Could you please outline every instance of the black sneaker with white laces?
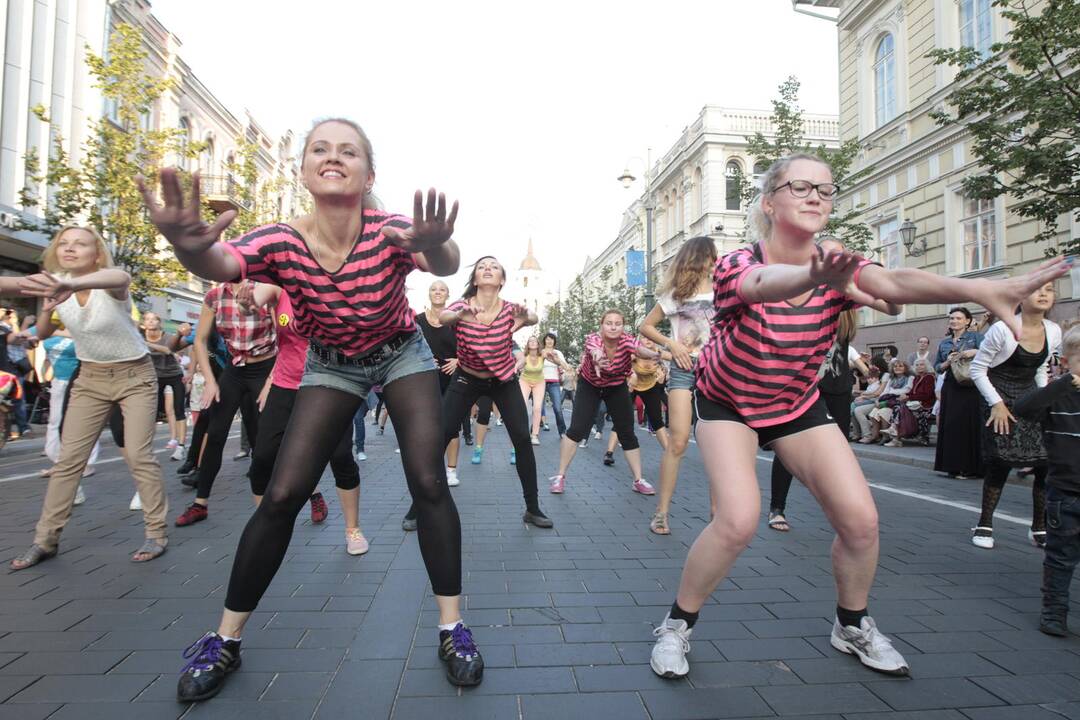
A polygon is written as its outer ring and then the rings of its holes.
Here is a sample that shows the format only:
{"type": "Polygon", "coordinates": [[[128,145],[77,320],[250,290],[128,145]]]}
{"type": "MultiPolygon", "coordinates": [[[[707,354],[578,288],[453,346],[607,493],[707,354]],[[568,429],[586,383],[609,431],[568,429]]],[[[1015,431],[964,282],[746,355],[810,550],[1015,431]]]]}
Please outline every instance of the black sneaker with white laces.
{"type": "Polygon", "coordinates": [[[452,630],[440,630],[440,644],[438,653],[440,660],[446,663],[446,670],[448,681],[457,686],[474,686],[480,684],[483,674],[484,662],[473,640],[471,630],[460,621],[452,630]]]}
{"type": "Polygon", "coordinates": [[[183,654],[184,658],[190,660],[182,670],[177,687],[177,701],[182,702],[191,702],[209,699],[216,695],[222,688],[227,674],[241,667],[240,640],[225,640],[215,632],[209,632],[186,649],[183,654]]]}

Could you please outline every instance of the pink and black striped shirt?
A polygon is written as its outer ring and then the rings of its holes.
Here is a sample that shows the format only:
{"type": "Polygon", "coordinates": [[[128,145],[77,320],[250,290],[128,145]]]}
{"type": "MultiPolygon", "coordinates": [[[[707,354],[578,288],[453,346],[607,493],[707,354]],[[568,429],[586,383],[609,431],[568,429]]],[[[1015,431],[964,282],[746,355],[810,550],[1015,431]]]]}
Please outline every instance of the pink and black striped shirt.
{"type": "MultiPolygon", "coordinates": [[[[709,341],[702,350],[697,367],[697,388],[705,397],[735,409],[750,427],[766,427],[781,424],[799,417],[818,397],[817,381],[819,369],[834,341],[841,313],[857,305],[841,293],[826,285],[815,288],[807,300],[798,306],[790,302],[749,303],[741,293],[741,285],[750,270],[766,264],[763,247],[756,243],[729,253],[718,260],[714,273],[714,304],[716,313],[709,341]]],[[[856,282],[861,269],[870,262],[863,259],[856,273],[856,282]]]]}
{"type": "MultiPolygon", "coordinates": [[[[476,372],[490,372],[501,381],[506,381],[513,377],[516,364],[513,354],[512,343],[512,335],[514,328],[514,316],[519,306],[513,303],[503,301],[502,308],[490,324],[460,321],[455,324],[457,358],[459,365],[476,372]]],[[[447,310],[457,312],[469,306],[468,301],[461,299],[448,306],[447,310]]]]}
{"type": "Polygon", "coordinates": [[[382,233],[383,227],[408,228],[411,224],[408,218],[376,209],[364,209],[364,226],[352,250],[340,268],[330,273],[319,265],[300,233],[289,225],[281,223],[260,227],[224,245],[241,264],[241,277],[280,286],[289,296],[295,313],[294,330],[300,335],[352,356],[357,356],[381,345],[402,332],[416,332],[414,315],[406,299],[405,276],[417,267],[411,254],[390,242],[382,233]]]}
{"type": "Polygon", "coordinates": [[[600,333],[593,333],[586,338],[578,375],[595,387],[612,387],[626,382],[631,372],[633,359],[639,343],[634,335],[624,332],[618,340],[613,356],[607,359],[600,333]],[[606,363],[599,367],[593,355],[606,359],[606,363]]]}

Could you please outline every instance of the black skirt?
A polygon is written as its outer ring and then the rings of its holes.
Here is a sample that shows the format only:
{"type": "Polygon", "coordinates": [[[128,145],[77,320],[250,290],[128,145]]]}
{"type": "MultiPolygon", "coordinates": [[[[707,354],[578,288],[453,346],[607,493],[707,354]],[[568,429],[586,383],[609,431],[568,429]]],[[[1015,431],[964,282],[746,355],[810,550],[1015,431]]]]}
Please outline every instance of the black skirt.
{"type": "Polygon", "coordinates": [[[942,387],[934,471],[955,475],[981,477],[984,473],[984,465],[981,451],[982,447],[983,401],[975,386],[960,386],[949,369],[942,387]]]}

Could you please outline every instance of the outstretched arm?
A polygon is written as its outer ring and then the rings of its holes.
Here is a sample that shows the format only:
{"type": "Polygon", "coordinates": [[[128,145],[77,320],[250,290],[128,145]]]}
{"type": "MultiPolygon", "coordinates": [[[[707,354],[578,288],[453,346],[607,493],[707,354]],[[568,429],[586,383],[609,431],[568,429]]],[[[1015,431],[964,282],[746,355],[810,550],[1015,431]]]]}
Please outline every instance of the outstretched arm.
{"type": "Polygon", "coordinates": [[[414,209],[412,225],[408,228],[384,227],[383,234],[392,243],[411,253],[419,269],[440,276],[447,276],[456,273],[460,263],[460,250],[451,238],[459,206],[456,200],[447,214],[445,195],[432,188],[428,190],[426,210],[422,191],[417,190],[414,195],[414,209]]]}
{"type": "Polygon", "coordinates": [[[128,273],[117,268],[106,268],[82,276],[62,278],[46,271],[19,279],[19,287],[23,295],[47,298],[43,307],[45,311],[50,311],[75,293],[83,290],[98,289],[106,290],[111,296],[119,300],[127,300],[131,278],[128,273]]]}

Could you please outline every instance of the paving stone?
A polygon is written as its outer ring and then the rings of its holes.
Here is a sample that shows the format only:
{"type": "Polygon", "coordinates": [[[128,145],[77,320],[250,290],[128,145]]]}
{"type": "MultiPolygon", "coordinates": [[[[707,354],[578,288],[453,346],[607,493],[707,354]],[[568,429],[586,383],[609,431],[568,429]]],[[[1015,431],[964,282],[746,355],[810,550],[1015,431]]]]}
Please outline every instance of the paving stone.
{"type": "Polygon", "coordinates": [[[771,661],[703,662],[694,657],[689,678],[695,688],[710,687],[734,687],[797,684],[804,682],[788,665],[797,661],[771,661]]]}
{"type": "Polygon", "coordinates": [[[1056,711],[1053,706],[1040,706],[1029,705],[1025,706],[990,707],[978,708],[964,708],[962,713],[957,716],[969,720],[1062,720],[1062,718],[1073,718],[1080,717],[1080,714],[1070,714],[1056,711]]]}
{"type": "Polygon", "coordinates": [[[184,716],[185,720],[200,720],[204,718],[214,718],[214,720],[249,720],[254,713],[261,720],[292,720],[310,717],[314,712],[317,700],[295,700],[287,702],[253,702],[222,700],[215,698],[213,702],[198,703],[194,705],[189,713],[184,716]]]}
{"type": "Polygon", "coordinates": [[[776,620],[745,620],[741,623],[754,635],[760,638],[783,638],[827,635],[831,632],[832,622],[823,618],[806,618],[804,619],[776,620]]]}
{"type": "Polygon", "coordinates": [[[923,710],[941,708],[972,707],[1001,705],[1002,701],[967,679],[961,678],[913,679],[908,680],[867,682],[863,684],[895,710],[923,710]]]}
{"type": "Polygon", "coordinates": [[[62,706],[57,703],[19,703],[21,704],[0,705],[0,720],[43,720],[50,716],[55,717],[54,713],[62,706]]]}
{"type": "Polygon", "coordinates": [[[502,720],[519,717],[518,697],[510,695],[499,695],[487,696],[470,694],[452,698],[402,698],[396,703],[392,717],[396,720],[430,720],[435,717],[441,720],[502,720]]]}
{"type": "Polygon", "coordinates": [[[530,644],[515,646],[517,667],[544,666],[620,665],[622,661],[614,645],[610,643],[554,643],[550,644],[530,644]]]}
{"type": "Polygon", "coordinates": [[[661,678],[654,673],[649,665],[608,665],[604,666],[572,668],[577,681],[577,686],[583,692],[628,691],[649,690],[667,690],[672,688],[681,687],[689,689],[690,685],[686,679],[676,680],[661,678]]]}
{"type": "Polygon", "coordinates": [[[913,646],[923,653],[946,652],[976,652],[1002,650],[1006,650],[1009,646],[981,632],[938,632],[934,633],[909,633],[897,634],[897,638],[913,646]]]}
{"type": "Polygon", "coordinates": [[[689,689],[682,688],[675,690],[653,691],[648,689],[641,694],[652,720],[713,720],[717,718],[728,718],[772,716],[772,712],[760,695],[750,688],[725,688],[689,689]]]}
{"type": "Polygon", "coordinates": [[[39,676],[0,676],[0,702],[6,701],[16,694],[39,680],[39,676]]]}
{"type": "Polygon", "coordinates": [[[50,720],[144,720],[148,718],[179,718],[189,707],[175,702],[146,703],[98,702],[69,703],[62,706],[56,713],[49,716],[50,720]]]}
{"type": "Polygon", "coordinates": [[[718,642],[717,646],[727,660],[783,660],[805,658],[814,658],[823,656],[814,647],[801,638],[784,638],[782,639],[766,639],[734,640],[718,642]]]}
{"type": "Polygon", "coordinates": [[[123,660],[129,654],[124,651],[90,651],[78,652],[71,651],[67,652],[28,652],[13,662],[0,669],[0,675],[55,675],[78,674],[104,674],[123,660]]]}
{"type": "Polygon", "coordinates": [[[832,712],[848,713],[887,710],[888,706],[863,686],[858,684],[849,684],[773,686],[758,688],[757,691],[773,710],[780,715],[797,714],[816,714],[832,712]]]}
{"type": "Polygon", "coordinates": [[[90,702],[129,701],[133,699],[157,677],[154,675],[60,675],[44,677],[7,700],[7,702],[90,702]]]}
{"type": "Polygon", "coordinates": [[[1065,701],[1080,701],[1080,680],[1068,675],[1056,673],[1057,668],[1044,664],[1046,674],[1018,676],[1004,676],[989,678],[972,677],[971,681],[1012,705],[1034,704],[1065,701]]]}
{"type": "Polygon", "coordinates": [[[526,695],[521,697],[522,717],[526,720],[548,720],[552,718],[564,718],[584,716],[597,720],[608,718],[620,720],[646,720],[650,717],[637,693],[585,693],[583,694],[548,694],[526,695]]]}

